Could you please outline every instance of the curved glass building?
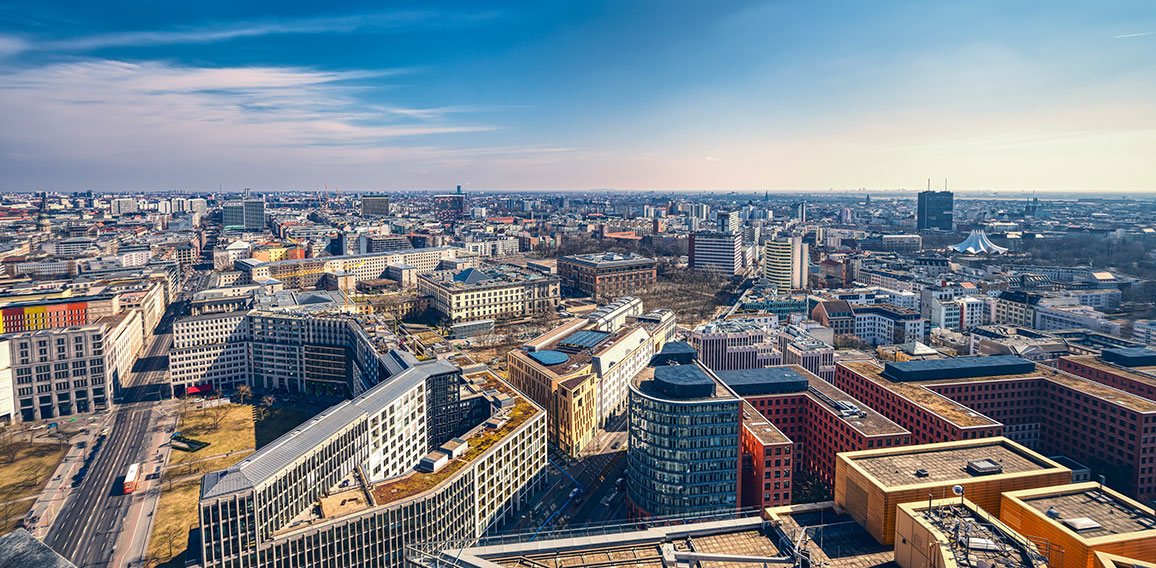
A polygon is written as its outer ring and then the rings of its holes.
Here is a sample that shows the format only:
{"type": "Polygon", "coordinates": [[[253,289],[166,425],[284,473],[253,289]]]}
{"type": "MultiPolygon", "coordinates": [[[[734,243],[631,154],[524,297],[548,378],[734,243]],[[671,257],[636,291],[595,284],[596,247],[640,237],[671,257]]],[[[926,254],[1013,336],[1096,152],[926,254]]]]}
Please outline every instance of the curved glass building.
{"type": "Polygon", "coordinates": [[[696,364],[648,367],[631,382],[629,396],[629,441],[628,452],[630,513],[634,517],[698,514],[737,509],[741,415],[742,401],[703,366],[696,364]]]}

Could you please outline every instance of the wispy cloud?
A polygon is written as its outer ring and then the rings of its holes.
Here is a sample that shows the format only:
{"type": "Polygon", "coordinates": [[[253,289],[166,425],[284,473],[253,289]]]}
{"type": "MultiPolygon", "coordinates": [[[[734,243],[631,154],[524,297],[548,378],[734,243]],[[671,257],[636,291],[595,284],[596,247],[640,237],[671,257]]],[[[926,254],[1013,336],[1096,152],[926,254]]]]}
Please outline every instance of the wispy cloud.
{"type": "Polygon", "coordinates": [[[276,35],[347,33],[370,31],[385,33],[418,29],[455,29],[474,25],[499,17],[497,12],[476,12],[405,11],[395,12],[295,19],[272,19],[208,24],[156,30],[127,31],[63,39],[28,42],[25,47],[37,50],[71,52],[123,47],[141,47],[182,44],[202,44],[246,38],[276,35]]]}
{"type": "Polygon", "coordinates": [[[1149,31],[1147,32],[1134,33],[1117,35],[1113,36],[1116,39],[1130,38],[1146,36],[1156,34],[1156,31],[1149,31]]]}

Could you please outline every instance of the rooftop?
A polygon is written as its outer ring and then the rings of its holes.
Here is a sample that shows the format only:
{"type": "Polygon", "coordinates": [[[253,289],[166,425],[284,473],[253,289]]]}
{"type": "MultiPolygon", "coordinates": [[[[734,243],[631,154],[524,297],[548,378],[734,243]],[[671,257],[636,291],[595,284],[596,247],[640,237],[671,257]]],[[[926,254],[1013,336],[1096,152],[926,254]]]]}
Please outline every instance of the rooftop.
{"type": "Polygon", "coordinates": [[[883,375],[895,381],[905,382],[927,380],[982,377],[1030,373],[1035,370],[1035,364],[1025,359],[1008,355],[985,357],[963,357],[959,358],[919,360],[886,363],[883,375]]]}
{"type": "Polygon", "coordinates": [[[749,403],[744,403],[742,406],[743,417],[742,422],[744,427],[748,429],[762,444],[769,444],[788,443],[792,441],[786,436],[763,415],[749,403]]]}
{"type": "Polygon", "coordinates": [[[1049,565],[1047,559],[1032,542],[967,500],[941,499],[930,503],[919,501],[900,505],[920,524],[930,531],[946,557],[953,558],[956,566],[987,566],[995,568],[1045,568],[1049,565]]]}
{"type": "MultiPolygon", "coordinates": [[[[768,510],[768,516],[793,546],[798,543],[799,551],[808,554],[812,566],[827,566],[855,568],[897,568],[894,558],[894,552],[892,546],[882,545],[848,514],[836,511],[834,502],[822,502],[773,508],[768,510]]],[[[796,551],[786,550],[788,554],[796,551]]]]}
{"type": "Polygon", "coordinates": [[[926,484],[943,485],[991,475],[1005,475],[1065,468],[1031,452],[1003,438],[989,438],[977,443],[962,443],[958,442],[889,448],[883,451],[871,450],[848,453],[847,457],[884,487],[895,487],[926,484]],[[971,464],[992,465],[991,470],[975,468],[971,464]]]}
{"type": "MultiPolygon", "coordinates": [[[[1156,520],[1151,509],[1109,490],[1102,490],[1095,484],[1084,484],[1052,487],[1046,492],[1035,490],[1022,492],[1033,494],[1024,496],[1012,495],[1060,525],[1086,539],[1112,535],[1121,535],[1156,530],[1156,520]],[[1052,509],[1058,516],[1053,518],[1047,513],[1052,509]]],[[[1154,532],[1147,536],[1156,536],[1154,532]]]]}
{"type": "Polygon", "coordinates": [[[928,389],[919,384],[894,382],[882,376],[883,369],[869,361],[851,361],[838,363],[897,394],[934,413],[957,426],[967,428],[998,426],[999,423],[962,405],[928,389]]]}

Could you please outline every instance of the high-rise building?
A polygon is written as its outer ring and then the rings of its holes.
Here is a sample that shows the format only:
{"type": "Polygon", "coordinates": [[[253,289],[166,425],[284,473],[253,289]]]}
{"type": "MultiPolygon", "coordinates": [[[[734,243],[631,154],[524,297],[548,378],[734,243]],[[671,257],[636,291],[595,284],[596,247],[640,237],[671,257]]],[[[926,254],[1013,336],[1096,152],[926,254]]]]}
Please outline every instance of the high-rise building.
{"type": "Polygon", "coordinates": [[[716,214],[718,232],[733,233],[740,231],[741,223],[738,211],[732,211],[728,212],[720,211],[716,214]]]}
{"type": "Polygon", "coordinates": [[[451,194],[438,195],[434,196],[434,207],[436,216],[440,221],[447,222],[457,221],[464,217],[468,209],[466,194],[462,192],[461,186],[457,186],[457,193],[451,194]]]}
{"type": "Polygon", "coordinates": [[[189,200],[189,211],[199,214],[203,216],[207,215],[208,208],[206,199],[201,198],[194,198],[189,200]]]}
{"type": "Polygon", "coordinates": [[[799,237],[788,237],[786,238],[767,241],[765,245],[764,264],[765,262],[764,276],[781,291],[785,292],[791,290],[806,288],[809,269],[809,246],[799,237]]]}
{"type": "Polygon", "coordinates": [[[264,200],[247,198],[243,200],[231,200],[222,205],[222,224],[226,229],[245,230],[262,229],[265,225],[264,200]]]}
{"type": "Polygon", "coordinates": [[[385,195],[366,195],[361,198],[361,216],[388,216],[390,212],[390,197],[385,195]]]}
{"type": "Polygon", "coordinates": [[[740,273],[743,268],[742,235],[738,233],[712,232],[695,232],[690,235],[688,247],[688,264],[692,270],[716,274],[728,278],[740,273]]]}
{"type": "Polygon", "coordinates": [[[916,217],[917,223],[917,230],[921,231],[932,230],[953,231],[953,193],[949,191],[929,191],[919,192],[916,217]]]}
{"type": "Polygon", "coordinates": [[[138,203],[136,199],[128,198],[119,198],[111,201],[111,211],[112,215],[117,216],[129,214],[138,212],[138,203]]]}

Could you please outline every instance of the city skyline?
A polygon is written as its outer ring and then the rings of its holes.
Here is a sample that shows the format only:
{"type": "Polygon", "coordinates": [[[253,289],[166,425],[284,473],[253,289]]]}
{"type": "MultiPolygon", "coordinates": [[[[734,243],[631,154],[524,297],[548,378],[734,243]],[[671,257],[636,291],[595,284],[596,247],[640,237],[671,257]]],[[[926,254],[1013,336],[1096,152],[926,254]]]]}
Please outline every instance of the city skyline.
{"type": "Polygon", "coordinates": [[[306,5],[100,6],[57,2],[0,6],[0,117],[7,126],[0,135],[0,181],[5,191],[212,190],[216,188],[387,190],[463,186],[470,190],[736,190],[919,189],[926,174],[952,179],[951,191],[1156,191],[1156,172],[1148,163],[1156,148],[1156,107],[1152,102],[1156,9],[1139,2],[1102,7],[1075,3],[1042,7],[988,3],[931,6],[913,3],[808,5],[782,3],[586,5],[345,5],[324,10],[306,5]]]}

